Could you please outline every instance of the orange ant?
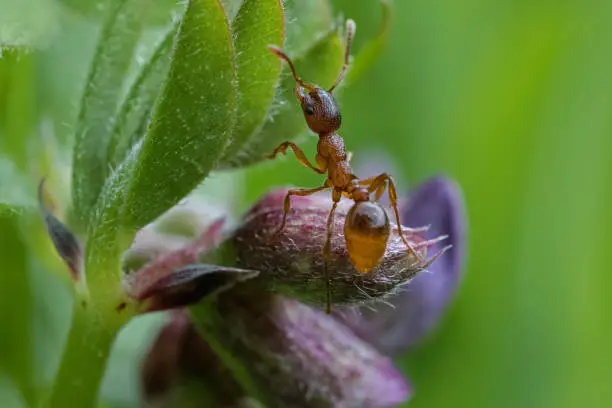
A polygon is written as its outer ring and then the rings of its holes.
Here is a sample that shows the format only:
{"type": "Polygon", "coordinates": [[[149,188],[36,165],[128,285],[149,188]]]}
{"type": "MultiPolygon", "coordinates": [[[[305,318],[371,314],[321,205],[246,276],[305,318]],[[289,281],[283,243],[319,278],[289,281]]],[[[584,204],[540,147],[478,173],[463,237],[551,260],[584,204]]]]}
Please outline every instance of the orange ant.
{"type": "Polygon", "coordinates": [[[287,149],[291,148],[299,162],[317,173],[322,175],[327,173],[328,177],[322,186],[310,189],[294,189],[287,192],[284,201],[284,213],[282,222],[276,234],[284,229],[290,206],[290,196],[307,196],[326,189],[332,189],[333,204],[327,220],[327,236],[323,251],[327,292],[327,314],[331,312],[330,282],[327,265],[331,252],[331,240],[333,219],[336,208],[343,195],[355,201],[347,215],[344,227],[345,240],[350,259],[359,273],[367,273],[377,266],[384,255],[390,232],[390,223],[387,213],[377,202],[388,186],[388,195],[395,214],[399,235],[408,249],[417,259],[419,263],[424,263],[413,246],[407,241],[402,230],[397,205],[397,193],[393,179],[386,173],[360,180],[352,171],[343,138],[337,132],[341,124],[341,114],[332,93],[345,77],[348,71],[351,43],[356,29],[354,21],[349,19],[346,23],[346,39],[344,63],[340,73],[329,90],[325,90],[316,85],[306,84],[297,74],[291,59],[276,46],[269,46],[270,51],[287,62],[296,82],[295,94],[301,105],[308,127],[319,136],[316,159],[316,166],[312,165],[301,149],[293,142],[285,142],[278,146],[268,158],[272,159],[280,153],[285,154],[287,149]],[[369,196],[375,192],[374,202],[369,196]]]}

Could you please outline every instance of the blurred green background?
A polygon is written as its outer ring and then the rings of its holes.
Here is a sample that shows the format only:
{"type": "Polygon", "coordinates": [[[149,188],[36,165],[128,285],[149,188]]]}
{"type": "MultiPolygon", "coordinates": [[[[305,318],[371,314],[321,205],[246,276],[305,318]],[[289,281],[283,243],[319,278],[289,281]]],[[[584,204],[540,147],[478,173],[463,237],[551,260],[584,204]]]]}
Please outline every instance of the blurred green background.
{"type": "MultiPolygon", "coordinates": [[[[371,72],[342,94],[343,133],[356,162],[364,164],[386,152],[393,160],[381,166],[391,168],[405,189],[440,171],[456,178],[464,188],[470,223],[467,272],[461,290],[437,332],[400,362],[416,386],[410,407],[612,407],[612,355],[611,351],[612,255],[607,250],[612,223],[612,1],[477,0],[397,0],[389,45],[371,72]]],[[[94,23],[52,7],[56,15],[35,12],[29,25],[42,29],[47,23],[54,36],[33,39],[42,42],[43,51],[17,57],[7,52],[0,61],[0,111],[4,156],[0,156],[0,199],[9,203],[32,204],[36,176],[63,163],[51,184],[60,209],[67,199],[70,128],[93,50],[97,29],[94,23]],[[43,137],[45,152],[40,152],[43,137]]],[[[11,265],[31,264],[30,291],[35,303],[29,311],[12,302],[10,313],[1,313],[0,333],[9,346],[14,316],[29,316],[33,347],[39,382],[52,377],[69,323],[70,300],[62,280],[48,270],[63,270],[57,259],[39,263],[16,250],[1,248],[3,283],[9,287],[11,265]]],[[[219,193],[232,202],[237,214],[271,186],[288,184],[314,186],[321,181],[290,158],[243,171],[213,175],[201,189],[214,199],[219,193]],[[236,195],[218,192],[228,179],[234,181],[236,195]]],[[[104,399],[116,407],[135,406],[138,396],[135,364],[161,317],[149,316],[134,322],[123,332],[114,352],[103,390],[104,399]]],[[[376,1],[335,0],[335,10],[358,21],[356,48],[378,29],[380,10],[376,1]]],[[[0,403],[11,408],[15,397],[8,378],[0,373],[0,403]]],[[[317,140],[311,136],[304,144],[312,151],[317,140]]],[[[48,244],[39,239],[40,251],[49,251],[48,244]]],[[[38,223],[27,231],[40,230],[38,223]]]]}

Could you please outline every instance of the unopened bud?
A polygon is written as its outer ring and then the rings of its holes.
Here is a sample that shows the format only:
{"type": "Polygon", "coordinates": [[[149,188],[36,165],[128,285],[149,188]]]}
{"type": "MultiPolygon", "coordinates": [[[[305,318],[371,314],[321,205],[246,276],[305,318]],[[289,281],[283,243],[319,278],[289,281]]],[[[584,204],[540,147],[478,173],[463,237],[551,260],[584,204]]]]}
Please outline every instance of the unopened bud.
{"type": "Polygon", "coordinates": [[[45,203],[44,198],[44,178],[40,183],[38,189],[38,194],[39,206],[43,216],[49,236],[55,247],[59,256],[61,257],[69,268],[72,279],[76,281],[80,279],[83,269],[83,251],[77,238],[73,232],[64,224],[54,216],[45,203]]]}
{"type": "Polygon", "coordinates": [[[427,256],[427,249],[445,237],[425,240],[418,234],[427,228],[411,229],[403,227],[404,234],[417,253],[419,258],[409,250],[398,233],[397,225],[390,223],[390,233],[383,256],[375,267],[367,273],[358,272],[348,254],[344,231],[345,222],[352,202],[347,199],[339,205],[331,225],[331,253],[326,266],[322,255],[327,235],[327,221],[332,202],[329,195],[315,195],[307,197],[291,197],[291,209],[287,216],[286,226],[279,232],[284,212],[283,201],[286,190],[280,190],[268,194],[249,211],[240,227],[236,230],[233,239],[238,261],[237,267],[260,270],[262,280],[268,285],[268,289],[313,304],[321,305],[325,303],[327,294],[326,267],[329,275],[332,305],[353,305],[375,300],[381,300],[395,293],[440,254],[436,254],[428,261],[424,261],[427,256]]]}
{"type": "Polygon", "coordinates": [[[394,366],[391,359],[381,354],[372,346],[359,338],[349,329],[332,317],[299,302],[280,296],[259,291],[254,287],[238,287],[219,296],[216,306],[216,316],[213,331],[218,341],[226,347],[228,352],[244,364],[244,368],[257,388],[267,397],[266,406],[315,408],[332,407],[368,407],[373,408],[394,407],[410,398],[411,389],[404,377],[394,366]]]}

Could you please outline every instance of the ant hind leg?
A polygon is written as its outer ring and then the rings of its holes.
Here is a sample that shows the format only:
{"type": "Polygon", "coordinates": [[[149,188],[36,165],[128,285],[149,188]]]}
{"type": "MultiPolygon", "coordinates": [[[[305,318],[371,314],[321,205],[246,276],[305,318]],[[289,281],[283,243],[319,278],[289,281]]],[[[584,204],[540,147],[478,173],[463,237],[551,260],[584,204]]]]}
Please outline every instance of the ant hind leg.
{"type": "Polygon", "coordinates": [[[332,190],[332,196],[333,204],[328,217],[326,228],[326,241],[323,249],[324,269],[324,277],[326,284],[326,313],[331,315],[331,280],[329,275],[328,264],[331,254],[331,240],[333,229],[333,224],[334,214],[338,204],[342,196],[342,192],[339,190],[332,190]]]}
{"type": "Polygon", "coordinates": [[[399,214],[396,188],[392,178],[388,173],[383,173],[371,179],[366,180],[366,185],[369,184],[368,191],[371,193],[375,191],[377,200],[384,192],[386,187],[388,187],[387,191],[391,205],[393,209],[395,216],[399,235],[406,246],[409,250],[417,259],[418,263],[424,263],[425,261],[420,256],[417,251],[407,240],[403,232],[399,214]]]}

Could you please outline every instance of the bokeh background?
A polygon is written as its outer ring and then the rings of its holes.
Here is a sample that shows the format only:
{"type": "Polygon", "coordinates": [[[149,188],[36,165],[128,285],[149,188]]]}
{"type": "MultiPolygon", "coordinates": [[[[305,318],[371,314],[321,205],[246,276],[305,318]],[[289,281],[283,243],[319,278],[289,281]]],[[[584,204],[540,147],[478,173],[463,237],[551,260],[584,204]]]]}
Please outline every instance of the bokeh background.
{"type": "MultiPolygon", "coordinates": [[[[397,0],[388,47],[370,72],[342,94],[343,133],[356,163],[392,170],[405,191],[429,176],[443,172],[457,179],[464,189],[470,225],[467,272],[459,293],[437,331],[426,341],[399,362],[414,382],[416,392],[410,407],[514,407],[563,408],[612,406],[612,317],[612,252],[609,247],[612,220],[612,2],[601,0],[564,1],[540,0],[397,0]]],[[[28,0],[33,6],[27,26],[44,31],[47,23],[55,34],[41,52],[18,56],[6,52],[0,61],[0,118],[3,138],[0,159],[0,198],[11,203],[32,204],[35,179],[41,171],[69,162],[70,128],[91,57],[98,29],[95,22],[61,10],[58,24],[41,8],[54,0],[28,0]],[[37,152],[42,138],[46,152],[37,152]]],[[[30,306],[31,321],[23,322],[31,331],[39,381],[52,378],[69,324],[70,300],[64,282],[54,270],[63,270],[58,260],[31,261],[31,299],[4,296],[3,307],[13,306],[0,314],[0,345],[11,345],[8,321],[30,306]]],[[[237,215],[272,185],[316,186],[321,180],[289,158],[242,171],[213,175],[201,189],[210,197],[230,204],[237,215]]],[[[137,363],[161,319],[150,315],[127,326],[116,345],[102,394],[109,407],[138,406],[137,363]]],[[[356,49],[378,29],[380,10],[376,1],[334,0],[334,10],[358,21],[356,49]]],[[[67,201],[68,171],[61,170],[52,182],[59,206],[67,201]]],[[[11,407],[16,403],[10,380],[0,372],[0,406],[11,407]]],[[[1,249],[3,283],[19,260],[6,247],[1,249]]],[[[313,151],[317,138],[303,139],[308,151],[313,151]]],[[[41,253],[50,248],[40,239],[41,253]]],[[[34,222],[33,234],[42,228],[34,222]]]]}

